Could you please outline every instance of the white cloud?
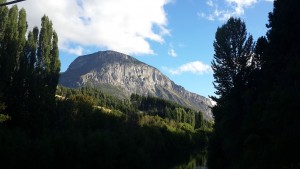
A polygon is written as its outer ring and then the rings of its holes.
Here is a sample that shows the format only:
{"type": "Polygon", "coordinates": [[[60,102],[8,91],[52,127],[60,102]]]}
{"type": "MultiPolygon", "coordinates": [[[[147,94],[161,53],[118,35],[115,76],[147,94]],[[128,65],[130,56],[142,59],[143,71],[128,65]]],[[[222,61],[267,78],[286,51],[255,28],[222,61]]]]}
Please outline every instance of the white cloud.
{"type": "Polygon", "coordinates": [[[258,0],[226,0],[226,2],[230,4],[234,9],[234,13],[232,13],[238,16],[243,15],[244,13],[244,9],[249,7],[258,2],[258,0]]]}
{"type": "Polygon", "coordinates": [[[213,7],[214,5],[213,1],[211,0],[207,0],[206,3],[207,5],[213,7]]]}
{"type": "Polygon", "coordinates": [[[79,56],[83,55],[83,49],[84,51],[83,47],[79,46],[78,46],[74,48],[69,47],[67,48],[62,47],[61,49],[71,54],[73,54],[79,56]]]}
{"type": "Polygon", "coordinates": [[[215,21],[216,19],[222,21],[229,19],[230,17],[235,15],[234,12],[227,10],[220,10],[216,7],[212,13],[208,14],[206,14],[202,12],[203,13],[198,13],[198,17],[199,16],[206,19],[211,21],[215,21]]]}
{"type": "Polygon", "coordinates": [[[177,54],[174,49],[170,49],[168,52],[168,56],[169,55],[173,57],[177,57],[177,54]]]}
{"type": "Polygon", "coordinates": [[[186,73],[201,74],[213,72],[212,71],[210,66],[203,63],[199,61],[196,61],[194,62],[187,63],[175,69],[171,69],[169,68],[163,67],[163,69],[174,75],[178,75],[184,73],[186,73]]]}
{"type": "Polygon", "coordinates": [[[70,49],[65,47],[72,46],[69,44],[75,44],[79,46],[95,46],[115,50],[129,54],[154,54],[148,41],[154,41],[160,43],[164,42],[163,36],[170,34],[167,25],[166,13],[163,7],[171,1],[167,0],[96,0],[39,0],[29,0],[19,4],[19,7],[24,7],[27,11],[29,26],[30,30],[33,26],[40,25],[40,19],[45,13],[53,22],[54,28],[57,32],[59,37],[59,46],[65,51],[73,53],[80,53],[82,52],[80,48],[70,49]]]}
{"type": "MultiPolygon", "coordinates": [[[[245,9],[250,7],[257,3],[260,0],[224,0],[225,5],[219,5],[215,2],[211,0],[208,0],[206,3],[212,10],[213,11],[207,14],[203,12],[197,14],[201,17],[212,21],[217,20],[223,21],[228,19],[233,16],[238,17],[244,15],[245,11],[245,9]],[[223,8],[219,8],[219,6],[223,6],[223,8]]],[[[269,0],[264,0],[267,1],[271,1],[269,0]]]]}

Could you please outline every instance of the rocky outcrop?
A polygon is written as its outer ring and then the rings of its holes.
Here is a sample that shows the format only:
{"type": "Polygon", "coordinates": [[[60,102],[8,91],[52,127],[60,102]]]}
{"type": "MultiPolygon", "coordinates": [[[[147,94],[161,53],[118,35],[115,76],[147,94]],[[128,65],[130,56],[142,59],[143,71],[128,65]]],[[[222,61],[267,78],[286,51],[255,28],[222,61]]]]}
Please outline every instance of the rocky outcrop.
{"type": "Polygon", "coordinates": [[[181,86],[177,85],[157,69],[142,62],[130,56],[113,51],[105,51],[79,57],[72,62],[67,71],[61,74],[60,83],[64,86],[74,88],[85,86],[87,85],[102,88],[110,92],[111,94],[119,96],[130,96],[130,94],[135,93],[141,95],[150,95],[170,100],[191,108],[202,111],[207,119],[212,119],[212,114],[210,108],[212,104],[210,100],[204,97],[188,91],[181,86]]]}

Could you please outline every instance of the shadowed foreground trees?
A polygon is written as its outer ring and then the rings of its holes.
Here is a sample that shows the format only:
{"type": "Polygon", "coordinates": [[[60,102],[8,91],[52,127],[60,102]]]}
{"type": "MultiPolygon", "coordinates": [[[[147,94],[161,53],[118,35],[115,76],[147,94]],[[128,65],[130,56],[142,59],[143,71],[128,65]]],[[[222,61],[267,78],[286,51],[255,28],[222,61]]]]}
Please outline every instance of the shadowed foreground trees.
{"type": "MultiPolygon", "coordinates": [[[[221,168],[234,168],[252,169],[261,168],[266,169],[277,168],[281,169],[300,168],[299,156],[300,150],[300,122],[299,106],[300,94],[299,90],[300,82],[300,47],[299,43],[300,35],[299,33],[300,1],[294,0],[286,1],[282,0],[274,1],[274,8],[273,12],[269,14],[269,20],[267,38],[263,37],[258,39],[252,54],[246,64],[250,69],[246,70],[240,69],[244,79],[243,88],[226,82],[234,78],[227,78],[231,71],[237,70],[241,64],[235,64],[232,68],[227,62],[220,59],[223,55],[218,52],[219,47],[214,45],[216,54],[213,63],[214,72],[217,94],[220,97],[216,99],[218,105],[212,109],[215,116],[215,123],[213,135],[209,147],[209,158],[208,163],[210,169],[221,168]]],[[[220,41],[219,34],[226,35],[226,32],[220,32],[226,25],[230,25],[231,18],[226,24],[217,30],[216,37],[216,41],[225,44],[221,49],[227,53],[231,51],[226,48],[227,43],[220,41]]],[[[235,26],[229,26],[229,29],[235,30],[235,26]]],[[[238,30],[233,32],[238,35],[238,30]]],[[[234,55],[229,59],[234,60],[234,55]]]]}
{"type": "MultiPolygon", "coordinates": [[[[123,112],[118,109],[119,105],[124,110],[129,110],[134,109],[130,103],[120,105],[123,101],[114,98],[115,108],[109,107],[112,97],[104,94],[96,89],[84,88],[75,90],[58,87],[58,93],[62,96],[57,96],[56,105],[54,108],[54,120],[52,126],[43,130],[39,135],[33,137],[21,128],[7,128],[4,122],[0,128],[0,158],[1,164],[7,168],[31,167],[32,168],[163,168],[170,168],[188,159],[190,155],[194,153],[205,152],[210,134],[208,125],[202,124],[203,128],[193,128],[189,123],[182,123],[156,115],[139,112],[140,110],[123,112]],[[14,162],[19,160],[19,164],[14,162]]],[[[153,109],[156,109],[155,105],[151,105],[153,109]]],[[[178,105],[174,106],[184,109],[178,105]]]]}
{"type": "Polygon", "coordinates": [[[229,167],[234,163],[239,160],[243,143],[243,132],[241,127],[245,114],[246,103],[244,101],[245,95],[244,91],[248,88],[251,70],[253,69],[253,64],[252,60],[253,52],[253,43],[252,36],[247,37],[246,26],[240,19],[230,18],[224,25],[217,30],[214,43],[215,53],[212,65],[215,80],[214,85],[217,90],[216,94],[220,96],[218,98],[214,97],[213,98],[218,104],[212,109],[215,117],[215,121],[214,132],[210,148],[210,161],[209,166],[211,169],[218,168],[225,168],[229,167]]]}

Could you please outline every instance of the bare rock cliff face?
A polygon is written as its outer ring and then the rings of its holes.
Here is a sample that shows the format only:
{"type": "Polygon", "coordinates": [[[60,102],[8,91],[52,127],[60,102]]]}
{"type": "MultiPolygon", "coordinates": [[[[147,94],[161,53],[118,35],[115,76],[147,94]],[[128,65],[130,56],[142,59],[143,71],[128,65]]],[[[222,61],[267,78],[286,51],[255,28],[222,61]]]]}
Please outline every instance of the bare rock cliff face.
{"type": "Polygon", "coordinates": [[[158,70],[155,68],[139,61],[133,57],[120,53],[112,51],[104,51],[84,56],[80,56],[76,60],[72,62],[67,71],[61,74],[60,83],[64,86],[74,88],[80,87],[88,85],[98,87],[105,86],[105,88],[111,87],[111,92],[118,92],[111,94],[116,95],[130,96],[130,94],[135,93],[141,95],[149,95],[162,98],[173,101],[185,106],[204,112],[205,118],[212,120],[212,114],[210,108],[212,104],[210,100],[204,97],[188,91],[176,84],[158,70]]]}

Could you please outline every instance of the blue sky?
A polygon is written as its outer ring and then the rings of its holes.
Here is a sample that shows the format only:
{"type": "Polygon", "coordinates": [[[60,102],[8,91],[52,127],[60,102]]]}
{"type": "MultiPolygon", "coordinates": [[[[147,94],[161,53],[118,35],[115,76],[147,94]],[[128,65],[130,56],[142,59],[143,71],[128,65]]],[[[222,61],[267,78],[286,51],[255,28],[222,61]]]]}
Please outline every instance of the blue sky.
{"type": "Polygon", "coordinates": [[[43,14],[48,15],[53,22],[54,29],[57,31],[59,37],[60,57],[62,65],[61,71],[65,71],[73,60],[80,55],[92,53],[102,50],[114,50],[128,54],[146,63],[159,69],[173,81],[190,91],[205,96],[214,95],[213,76],[210,66],[214,53],[213,44],[215,33],[218,27],[223,25],[230,16],[239,17],[245,21],[248,31],[256,39],[260,36],[265,35],[267,29],[265,25],[268,23],[268,13],[272,11],[273,5],[272,0],[125,0],[66,0],[62,1],[58,0],[28,0],[18,5],[26,9],[28,17],[29,28],[40,24],[40,19],[43,14]]]}

